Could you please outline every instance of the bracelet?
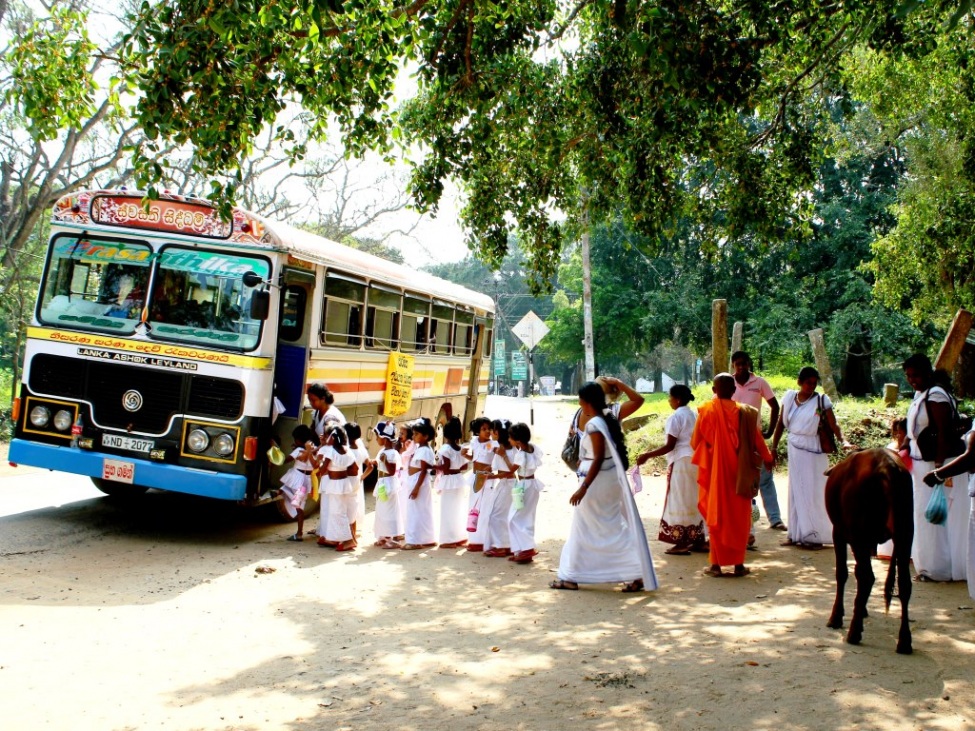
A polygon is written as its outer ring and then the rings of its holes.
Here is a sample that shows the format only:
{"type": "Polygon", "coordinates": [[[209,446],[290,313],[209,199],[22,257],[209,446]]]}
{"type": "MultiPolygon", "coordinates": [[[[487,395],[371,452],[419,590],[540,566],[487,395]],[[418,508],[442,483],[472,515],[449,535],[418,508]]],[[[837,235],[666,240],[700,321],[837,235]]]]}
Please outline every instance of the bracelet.
{"type": "Polygon", "coordinates": [[[932,470],[932,474],[935,478],[939,484],[941,484],[945,483],[946,479],[941,476],[938,472],[938,469],[934,469],[936,470],[932,470]]]}

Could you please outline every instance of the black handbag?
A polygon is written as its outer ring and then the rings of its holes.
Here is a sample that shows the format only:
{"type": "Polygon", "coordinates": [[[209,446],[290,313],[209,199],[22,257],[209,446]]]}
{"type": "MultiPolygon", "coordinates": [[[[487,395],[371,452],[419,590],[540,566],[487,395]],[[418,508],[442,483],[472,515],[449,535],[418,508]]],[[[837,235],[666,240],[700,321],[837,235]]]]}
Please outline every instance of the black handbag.
{"type": "Polygon", "coordinates": [[[573,418],[572,425],[569,433],[564,443],[561,453],[561,458],[574,473],[580,465],[580,446],[581,442],[578,430],[578,419],[582,409],[579,409],[573,418]]]}
{"type": "MultiPolygon", "coordinates": [[[[945,392],[948,397],[952,412],[948,428],[949,432],[946,436],[946,458],[952,458],[962,454],[965,450],[964,434],[970,429],[970,424],[963,420],[959,414],[954,398],[945,392]]],[[[915,441],[921,454],[922,460],[932,462],[937,459],[938,431],[931,418],[928,400],[931,388],[925,392],[924,404],[928,418],[928,425],[916,436],[915,441]]]]}

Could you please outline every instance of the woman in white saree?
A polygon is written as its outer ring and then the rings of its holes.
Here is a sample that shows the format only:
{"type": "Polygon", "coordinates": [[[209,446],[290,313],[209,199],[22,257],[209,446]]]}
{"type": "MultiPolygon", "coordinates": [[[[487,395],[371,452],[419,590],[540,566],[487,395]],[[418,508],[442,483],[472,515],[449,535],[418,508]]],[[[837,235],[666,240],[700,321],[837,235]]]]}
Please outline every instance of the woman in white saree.
{"type": "Polygon", "coordinates": [[[826,512],[825,499],[826,471],[829,466],[827,455],[822,452],[818,433],[821,414],[825,414],[828,425],[846,450],[852,446],[843,440],[842,434],[832,410],[832,404],[828,396],[815,392],[820,380],[817,369],[807,366],[800,370],[798,378],[799,389],[786,391],[772,441],[772,451],[775,455],[783,430],[788,430],[789,505],[788,539],[782,544],[815,550],[832,541],[832,524],[826,512]]]}
{"type": "Polygon", "coordinates": [[[579,390],[579,404],[582,411],[579,427],[584,430],[580,449],[581,463],[578,470],[580,485],[569,501],[575,508],[569,534],[562,551],[557,580],[550,583],[552,589],[576,590],[581,583],[607,583],[624,582],[623,592],[651,591],[659,587],[642,522],[625,473],[628,462],[619,422],[608,412],[604,392],[598,384],[589,382],[579,390]]]}

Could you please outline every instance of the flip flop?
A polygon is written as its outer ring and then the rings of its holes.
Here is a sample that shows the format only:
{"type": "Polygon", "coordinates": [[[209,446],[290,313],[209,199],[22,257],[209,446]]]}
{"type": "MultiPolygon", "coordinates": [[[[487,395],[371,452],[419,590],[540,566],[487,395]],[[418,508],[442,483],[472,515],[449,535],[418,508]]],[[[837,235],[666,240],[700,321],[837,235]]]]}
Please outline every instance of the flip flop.
{"type": "Polygon", "coordinates": [[[621,590],[622,593],[633,593],[642,592],[644,589],[644,583],[642,579],[638,579],[631,582],[625,583],[621,590]]]}
{"type": "Polygon", "coordinates": [[[703,570],[703,574],[712,577],[719,578],[727,575],[719,569],[716,570],[710,567],[703,570]]]}
{"type": "Polygon", "coordinates": [[[303,537],[297,534],[292,534],[294,535],[289,536],[286,540],[290,542],[301,542],[303,541],[303,537]]]}
{"type": "Polygon", "coordinates": [[[687,555],[691,555],[692,551],[688,549],[684,549],[676,547],[665,551],[665,555],[679,555],[683,556],[687,555]]]}
{"type": "Polygon", "coordinates": [[[735,567],[733,573],[727,575],[734,577],[741,577],[749,575],[751,571],[748,567],[743,566],[739,567],[735,567]]]}
{"type": "Polygon", "coordinates": [[[570,582],[562,580],[554,580],[549,583],[549,587],[553,589],[560,590],[570,590],[574,591],[579,589],[577,582],[570,582]]]}

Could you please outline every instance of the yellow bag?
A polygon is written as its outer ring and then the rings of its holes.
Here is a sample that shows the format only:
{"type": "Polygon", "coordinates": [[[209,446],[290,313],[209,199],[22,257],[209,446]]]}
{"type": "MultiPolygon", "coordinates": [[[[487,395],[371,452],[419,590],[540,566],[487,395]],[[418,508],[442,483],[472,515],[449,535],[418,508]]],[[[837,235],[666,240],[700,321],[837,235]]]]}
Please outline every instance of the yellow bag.
{"type": "Polygon", "coordinates": [[[312,493],[312,499],[317,500],[319,499],[319,476],[317,470],[313,470],[311,475],[312,493]]]}

